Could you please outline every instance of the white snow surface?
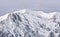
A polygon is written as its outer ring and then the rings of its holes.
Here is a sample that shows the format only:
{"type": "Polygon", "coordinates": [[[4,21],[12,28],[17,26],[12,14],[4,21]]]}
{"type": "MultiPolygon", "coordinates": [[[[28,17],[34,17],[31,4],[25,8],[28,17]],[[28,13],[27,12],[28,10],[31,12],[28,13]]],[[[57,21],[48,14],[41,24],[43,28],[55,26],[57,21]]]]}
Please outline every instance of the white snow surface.
{"type": "Polygon", "coordinates": [[[9,14],[5,14],[7,15],[0,16],[0,21],[2,21],[6,19],[7,18],[9,14]]]}
{"type": "MultiPolygon", "coordinates": [[[[54,14],[55,16],[57,12],[47,13],[46,13],[42,11],[38,11],[35,13],[40,12],[38,14],[42,17],[48,19],[53,18],[54,14]]],[[[28,10],[27,9],[23,9],[18,11],[12,12],[15,13],[24,13],[28,10]]],[[[9,14],[5,14],[7,15],[0,16],[0,21],[1,21],[7,18],[9,14]]],[[[32,13],[33,13],[33,12],[32,11],[32,13]]]]}
{"type": "Polygon", "coordinates": [[[25,13],[26,11],[26,9],[21,9],[23,10],[16,11],[13,13],[19,13],[17,12],[21,13],[25,13]]]}
{"type": "Polygon", "coordinates": [[[35,11],[24,9],[10,13],[7,14],[0,17],[0,24],[2,27],[1,28],[3,29],[0,29],[0,33],[1,32],[0,34],[1,34],[0,37],[57,37],[59,36],[60,37],[59,34],[60,36],[60,13],[58,12],[44,13],[46,12],[40,11],[35,11]],[[1,31],[1,30],[2,30],[3,31],[1,31]],[[3,35],[4,36],[2,36],[2,35],[3,35]]]}
{"type": "Polygon", "coordinates": [[[55,14],[56,16],[56,12],[48,13],[41,12],[40,15],[41,16],[44,18],[50,19],[51,17],[52,19],[55,14]]]}

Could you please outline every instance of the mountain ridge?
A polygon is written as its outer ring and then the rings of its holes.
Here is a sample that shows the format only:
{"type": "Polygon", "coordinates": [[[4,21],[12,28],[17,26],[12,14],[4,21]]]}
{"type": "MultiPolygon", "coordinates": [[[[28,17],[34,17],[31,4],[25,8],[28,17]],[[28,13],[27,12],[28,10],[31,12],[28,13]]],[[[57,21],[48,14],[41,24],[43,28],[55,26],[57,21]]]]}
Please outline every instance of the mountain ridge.
{"type": "Polygon", "coordinates": [[[31,11],[31,10],[22,9],[23,10],[16,11],[12,13],[8,13],[7,15],[5,15],[3,17],[2,16],[0,18],[4,18],[3,20],[0,21],[0,25],[3,27],[0,27],[0,29],[1,31],[0,31],[1,33],[0,34],[1,34],[0,37],[55,37],[55,36],[58,37],[60,35],[59,31],[60,32],[59,28],[60,29],[60,13],[54,12],[53,13],[45,13],[43,11],[31,11]],[[5,18],[4,17],[5,17],[5,18]]]}
{"type": "MultiPolygon", "coordinates": [[[[47,13],[42,11],[35,11],[35,12],[39,12],[41,17],[42,16],[44,18],[44,17],[47,18],[48,17],[50,18],[53,17],[53,15],[57,14],[57,12],[47,13]]],[[[31,10],[23,9],[18,11],[14,11],[14,12],[12,12],[13,15],[14,13],[21,13],[24,14],[26,11],[31,11],[34,12],[34,11],[31,10]]],[[[0,16],[0,19],[3,18],[3,16],[6,17],[11,13],[5,14],[6,15],[0,16]]],[[[29,13],[29,12],[28,13],[29,13]]],[[[59,12],[58,12],[59,13],[59,12]]]]}

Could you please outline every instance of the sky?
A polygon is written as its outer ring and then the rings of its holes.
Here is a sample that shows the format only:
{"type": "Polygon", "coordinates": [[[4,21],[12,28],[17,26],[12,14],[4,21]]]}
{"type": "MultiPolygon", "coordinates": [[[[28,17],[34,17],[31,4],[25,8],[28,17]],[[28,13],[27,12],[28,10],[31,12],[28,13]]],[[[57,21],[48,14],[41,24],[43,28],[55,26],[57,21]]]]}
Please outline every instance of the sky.
{"type": "Polygon", "coordinates": [[[0,0],[0,15],[3,15],[7,13],[13,12],[17,10],[26,9],[36,10],[48,12],[53,12],[57,11],[60,12],[60,0],[0,0]]]}

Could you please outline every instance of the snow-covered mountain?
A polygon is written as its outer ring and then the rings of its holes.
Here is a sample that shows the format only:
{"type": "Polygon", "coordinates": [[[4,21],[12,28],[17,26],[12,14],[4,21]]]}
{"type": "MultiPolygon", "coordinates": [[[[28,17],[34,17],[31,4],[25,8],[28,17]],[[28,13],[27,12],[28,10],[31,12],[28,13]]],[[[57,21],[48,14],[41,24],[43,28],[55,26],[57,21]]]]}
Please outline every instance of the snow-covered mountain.
{"type": "Polygon", "coordinates": [[[9,13],[0,17],[0,37],[60,37],[60,13],[58,12],[44,13],[46,12],[40,11],[34,11],[25,9],[21,9],[23,10],[16,11],[12,13],[9,13]]]}

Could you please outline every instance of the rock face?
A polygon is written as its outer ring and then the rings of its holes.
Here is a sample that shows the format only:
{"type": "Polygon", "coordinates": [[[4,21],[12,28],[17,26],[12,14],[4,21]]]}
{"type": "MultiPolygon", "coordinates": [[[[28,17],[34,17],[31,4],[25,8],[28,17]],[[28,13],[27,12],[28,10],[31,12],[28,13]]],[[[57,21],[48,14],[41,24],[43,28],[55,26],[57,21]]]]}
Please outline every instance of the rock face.
{"type": "Polygon", "coordinates": [[[0,37],[60,37],[60,13],[59,12],[45,13],[41,11],[34,11],[23,9],[23,10],[12,12],[14,13],[9,13],[6,15],[0,17],[0,37]]]}

